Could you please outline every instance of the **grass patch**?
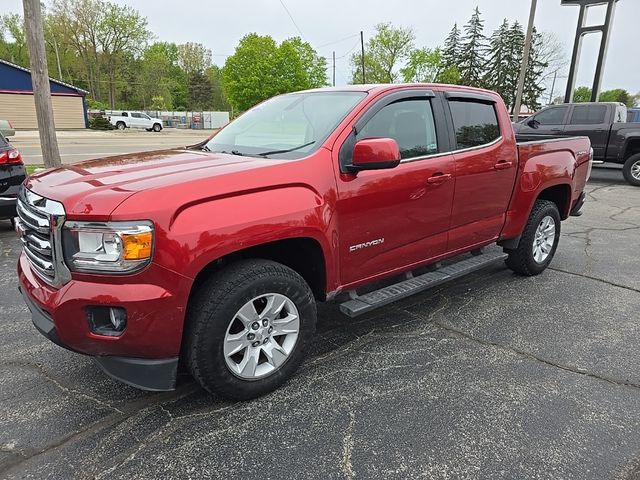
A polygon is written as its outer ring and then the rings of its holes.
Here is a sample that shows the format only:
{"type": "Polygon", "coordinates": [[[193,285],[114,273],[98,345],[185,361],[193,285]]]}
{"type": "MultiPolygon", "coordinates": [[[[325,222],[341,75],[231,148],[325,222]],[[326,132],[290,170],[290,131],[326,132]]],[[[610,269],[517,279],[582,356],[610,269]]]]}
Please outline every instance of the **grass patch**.
{"type": "Polygon", "coordinates": [[[30,175],[34,173],[36,169],[42,169],[46,167],[43,165],[27,165],[25,166],[27,174],[30,175]]]}

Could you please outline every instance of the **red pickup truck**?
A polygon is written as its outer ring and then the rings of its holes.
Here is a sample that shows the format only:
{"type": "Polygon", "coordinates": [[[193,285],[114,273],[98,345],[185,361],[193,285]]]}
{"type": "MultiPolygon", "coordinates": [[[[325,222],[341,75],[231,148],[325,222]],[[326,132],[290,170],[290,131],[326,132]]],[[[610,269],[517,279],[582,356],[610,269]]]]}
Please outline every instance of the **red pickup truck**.
{"type": "Polygon", "coordinates": [[[60,346],[94,357],[108,375],[149,391],[174,389],[179,365],[184,366],[205,389],[231,398],[247,400],[280,386],[298,367],[316,326],[316,301],[340,301],[343,313],[354,316],[501,260],[521,275],[538,275],[548,266],[558,245],[561,221],[580,213],[593,156],[587,137],[517,143],[504,102],[493,92],[457,86],[411,84],[329,88],[282,95],[257,105],[199,146],[112,157],[49,170],[27,178],[19,196],[16,228],[24,245],[18,267],[20,287],[38,330],[60,346]]]}

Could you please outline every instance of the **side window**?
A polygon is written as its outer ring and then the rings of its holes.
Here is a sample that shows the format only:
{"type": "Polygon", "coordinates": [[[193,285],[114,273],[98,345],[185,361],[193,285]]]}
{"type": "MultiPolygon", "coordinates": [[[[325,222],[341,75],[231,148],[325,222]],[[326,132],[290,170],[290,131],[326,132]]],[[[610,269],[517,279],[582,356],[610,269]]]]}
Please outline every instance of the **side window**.
{"type": "Polygon", "coordinates": [[[568,110],[568,106],[562,106],[560,107],[554,107],[544,110],[533,117],[540,125],[563,125],[565,116],[568,110]]]}
{"type": "Polygon", "coordinates": [[[493,104],[482,103],[471,101],[455,101],[451,100],[449,104],[456,134],[457,148],[462,149],[479,146],[491,143],[500,137],[500,130],[495,109],[493,104]]]}
{"type": "Polygon", "coordinates": [[[122,116],[124,117],[128,117],[128,112],[122,112],[122,116]]]}
{"type": "Polygon", "coordinates": [[[141,114],[140,113],[132,112],[132,117],[137,118],[142,118],[141,114]]]}
{"type": "Polygon", "coordinates": [[[394,138],[399,146],[402,159],[419,157],[437,153],[438,149],[436,130],[432,108],[429,100],[419,99],[421,100],[402,100],[385,106],[372,117],[357,135],[357,140],[368,138],[394,138]]]}
{"type": "Polygon", "coordinates": [[[607,105],[583,105],[579,106],[575,106],[570,120],[570,124],[575,125],[582,125],[601,124],[605,123],[607,109],[607,105]]]}

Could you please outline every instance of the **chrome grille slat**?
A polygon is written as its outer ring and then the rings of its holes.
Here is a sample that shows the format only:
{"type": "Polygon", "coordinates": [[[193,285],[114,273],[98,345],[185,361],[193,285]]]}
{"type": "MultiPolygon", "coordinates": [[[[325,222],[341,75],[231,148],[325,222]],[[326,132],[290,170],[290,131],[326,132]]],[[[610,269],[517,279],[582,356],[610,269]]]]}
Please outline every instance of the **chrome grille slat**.
{"type": "Polygon", "coordinates": [[[31,266],[33,272],[50,285],[58,287],[71,280],[70,273],[62,258],[61,229],[65,219],[64,209],[61,204],[40,196],[30,191],[23,186],[18,197],[16,227],[22,242],[25,255],[31,266]]]}
{"type": "Polygon", "coordinates": [[[19,201],[17,204],[17,212],[19,217],[25,225],[31,229],[44,234],[48,234],[50,230],[49,222],[46,218],[38,217],[32,214],[23,206],[22,202],[19,201]]]}

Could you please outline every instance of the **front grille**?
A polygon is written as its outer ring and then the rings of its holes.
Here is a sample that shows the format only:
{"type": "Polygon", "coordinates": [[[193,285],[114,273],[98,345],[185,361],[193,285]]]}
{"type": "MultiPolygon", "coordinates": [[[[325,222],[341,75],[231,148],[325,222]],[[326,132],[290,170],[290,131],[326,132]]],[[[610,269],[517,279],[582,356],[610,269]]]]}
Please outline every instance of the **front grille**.
{"type": "Polygon", "coordinates": [[[47,283],[53,286],[59,286],[67,282],[70,278],[70,274],[63,261],[60,237],[62,224],[65,218],[63,205],[59,203],[40,196],[22,186],[18,197],[17,208],[18,219],[15,226],[23,245],[23,250],[34,272],[47,283]]]}

